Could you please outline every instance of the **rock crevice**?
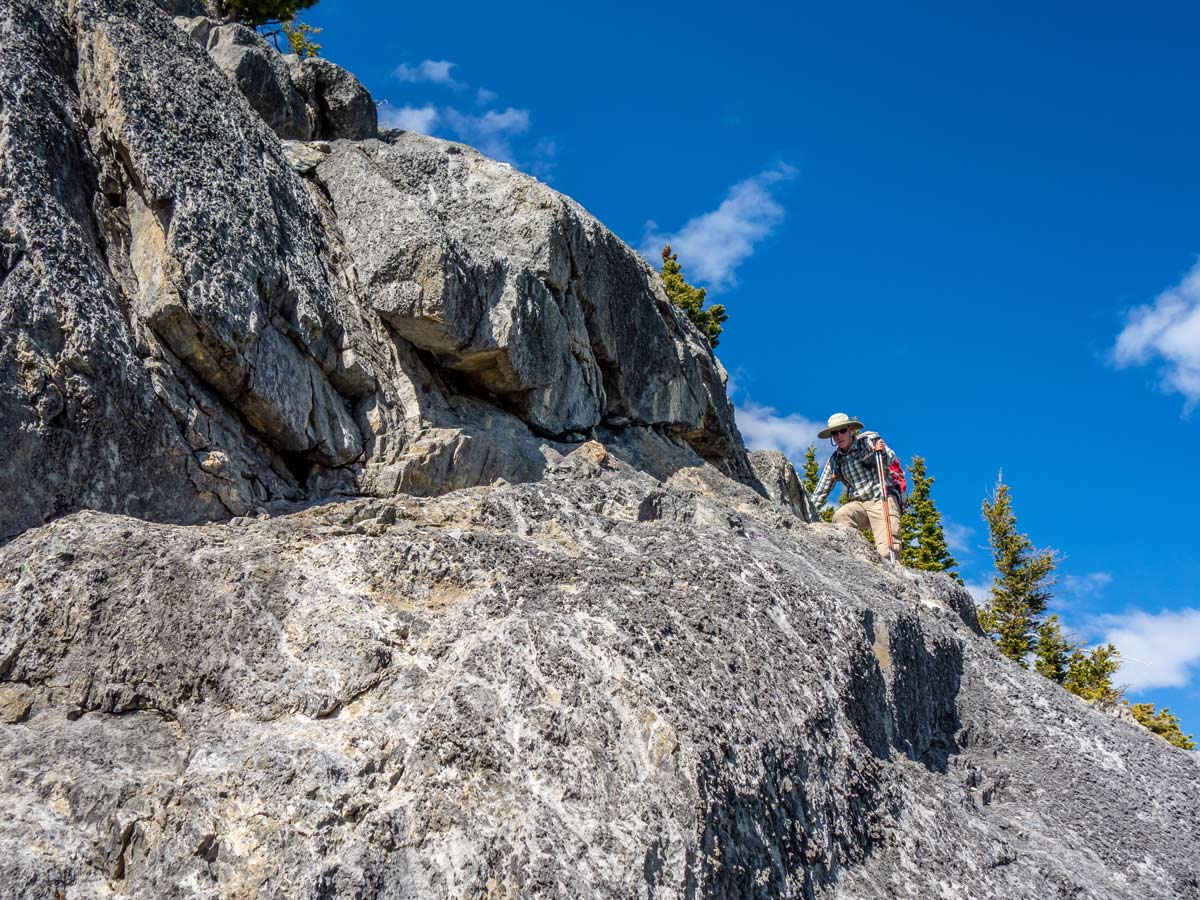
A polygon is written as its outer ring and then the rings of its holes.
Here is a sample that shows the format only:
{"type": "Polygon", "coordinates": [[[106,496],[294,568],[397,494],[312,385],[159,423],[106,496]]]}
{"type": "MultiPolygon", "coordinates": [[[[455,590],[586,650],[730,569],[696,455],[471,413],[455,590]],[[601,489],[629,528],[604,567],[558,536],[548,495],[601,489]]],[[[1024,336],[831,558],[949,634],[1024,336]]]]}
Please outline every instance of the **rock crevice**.
{"type": "Polygon", "coordinates": [[[495,886],[520,896],[819,897],[887,898],[903,894],[1016,897],[1077,893],[1119,898],[1185,896],[1196,874],[1186,813],[1197,800],[1196,759],[1005,662],[971,624],[969,598],[947,578],[884,568],[862,537],[836,526],[801,524],[791,512],[703,466],[679,468],[664,482],[583,445],[536,483],[460,491],[435,499],[355,500],[227,526],[180,528],[85,511],[28,533],[0,551],[0,652],[8,684],[23,684],[21,723],[0,728],[0,786],[13,812],[0,826],[0,846],[56,848],[0,856],[0,883],[86,892],[110,877],[125,826],[137,819],[123,874],[131,896],[201,896],[178,885],[207,884],[216,896],[238,896],[250,871],[260,892],[307,897],[340,859],[338,893],[473,897],[495,886]],[[55,820],[37,817],[51,788],[2,763],[56,756],[62,792],[77,799],[55,820]],[[1113,817],[1138,796],[1136,828],[1113,817]],[[105,778],[89,780],[89,759],[107,759],[105,778]],[[640,516],[648,504],[671,514],[640,516]]]}
{"type": "Polygon", "coordinates": [[[0,5],[0,497],[0,894],[22,900],[57,896],[204,897],[705,897],[1102,896],[1119,900],[1197,895],[1197,759],[1005,662],[979,631],[969,595],[945,577],[885,566],[857,532],[817,522],[787,458],[745,452],[712,348],[669,300],[655,271],[577,203],[461,144],[376,127],[371,99],[352,76],[327,61],[286,58],[200,0],[8,0],[0,5]]]}
{"type": "MultiPolygon", "coordinates": [[[[149,0],[82,0],[35,11],[29,0],[13,0],[3,41],[12,102],[5,104],[5,179],[32,203],[47,190],[63,202],[40,224],[19,196],[4,221],[5,247],[27,246],[21,234],[76,232],[85,250],[48,240],[5,256],[4,303],[25,308],[16,345],[47,350],[3,383],[56,384],[13,397],[2,416],[7,433],[22,433],[23,453],[72,458],[55,484],[25,484],[23,501],[0,516],[0,534],[8,536],[60,512],[90,506],[174,522],[219,517],[297,494],[436,492],[493,481],[537,479],[560,443],[588,438],[603,422],[627,419],[672,433],[731,476],[754,482],[723,386],[724,375],[707,347],[668,304],[653,270],[578,206],[531,179],[462,146],[395,131],[376,139],[373,103],[353,77],[328,62],[281,57],[248,28],[188,14],[173,21],[149,0]],[[141,408],[140,415],[91,414],[91,443],[77,429],[53,433],[46,424],[60,415],[78,423],[77,390],[52,374],[64,366],[89,378],[89,390],[110,398],[92,410],[141,408]],[[190,441],[214,412],[195,406],[190,389],[162,386],[175,358],[228,406],[203,442],[190,441]],[[40,272],[46,299],[15,299],[18,258],[40,272]],[[142,485],[127,446],[141,445],[159,459],[155,486],[142,485]],[[80,333],[73,318],[100,305],[113,311],[101,341],[99,319],[80,333]],[[73,278],[93,300],[59,311],[73,278]],[[79,464],[97,456],[97,441],[110,445],[99,468],[79,464]],[[62,166],[61,146],[77,148],[79,158],[62,166]],[[67,330],[47,326],[62,313],[67,330]],[[200,470],[187,460],[205,453],[200,470]]],[[[165,4],[195,12],[201,4],[165,4]]]]}

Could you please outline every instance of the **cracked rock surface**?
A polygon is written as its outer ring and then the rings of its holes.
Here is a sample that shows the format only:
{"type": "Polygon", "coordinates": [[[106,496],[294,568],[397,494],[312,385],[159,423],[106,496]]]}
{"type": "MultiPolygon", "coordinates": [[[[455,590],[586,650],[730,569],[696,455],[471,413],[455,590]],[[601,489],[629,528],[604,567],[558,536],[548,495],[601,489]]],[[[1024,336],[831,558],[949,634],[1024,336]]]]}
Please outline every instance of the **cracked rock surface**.
{"type": "Polygon", "coordinates": [[[393,131],[376,139],[375,106],[353,76],[329,62],[280,57],[249,29],[207,18],[202,4],[143,0],[10,0],[0,7],[0,454],[9,462],[0,473],[0,540],[71,509],[105,509],[161,521],[192,522],[249,514],[274,502],[353,494],[435,493],[468,486],[541,477],[552,442],[584,440],[607,419],[665,431],[735,478],[754,482],[725,391],[725,374],[700,335],[669,302],[648,265],[580,207],[530,178],[460,145],[393,131]]]}
{"type": "Polygon", "coordinates": [[[775,450],[751,451],[748,458],[759,483],[768,497],[785,505],[805,522],[814,522],[818,520],[818,515],[791,462],[781,451],[775,450]]]}
{"type": "Polygon", "coordinates": [[[1142,729],[1098,712],[1046,680],[1011,665],[978,633],[969,596],[948,578],[885,567],[861,537],[838,526],[809,524],[704,465],[681,466],[661,480],[627,464],[621,436],[564,454],[538,483],[469,489],[431,499],[357,500],[220,525],[180,527],[87,511],[30,531],[0,550],[0,662],[15,722],[0,727],[0,884],[6,897],[143,897],[1010,897],[1173,898],[1197,896],[1200,762],[1142,729]]]}
{"type": "Polygon", "coordinates": [[[0,746],[0,898],[324,898],[1154,898],[1200,898],[1200,759],[1002,659],[979,631],[969,596],[948,578],[887,567],[860,535],[812,518],[792,465],[780,454],[746,454],[725,391],[725,374],[701,335],[669,302],[653,270],[575,202],[463,145],[377,128],[369,95],[333,63],[285,59],[202,0],[0,0],[0,746]]]}

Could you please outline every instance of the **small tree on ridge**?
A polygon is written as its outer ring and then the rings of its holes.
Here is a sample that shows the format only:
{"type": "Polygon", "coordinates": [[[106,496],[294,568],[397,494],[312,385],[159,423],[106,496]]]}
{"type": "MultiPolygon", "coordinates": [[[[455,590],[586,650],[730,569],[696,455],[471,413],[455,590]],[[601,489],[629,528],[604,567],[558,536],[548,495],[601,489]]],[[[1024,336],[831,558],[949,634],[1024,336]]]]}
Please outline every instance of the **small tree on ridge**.
{"type": "Polygon", "coordinates": [[[221,0],[220,5],[221,12],[230,18],[252,27],[256,27],[269,24],[280,24],[294,21],[298,13],[315,5],[318,0],[221,0]]]}
{"type": "Polygon", "coordinates": [[[820,472],[816,457],[816,447],[815,442],[810,442],[804,453],[802,470],[803,484],[806,490],[811,494],[815,492],[820,472]]]}
{"type": "Polygon", "coordinates": [[[946,572],[961,583],[962,578],[954,571],[959,565],[949,551],[941,521],[941,516],[931,496],[931,488],[935,479],[927,474],[925,462],[922,457],[914,455],[909,467],[911,486],[908,503],[900,519],[901,561],[906,566],[927,571],[939,571],[946,572]]]}
{"type": "Polygon", "coordinates": [[[714,349],[718,344],[723,324],[728,318],[723,305],[717,304],[710,305],[707,309],[703,308],[706,292],[706,288],[697,288],[687,283],[683,278],[677,256],[668,244],[663,247],[661,276],[669,298],[678,307],[682,309],[689,319],[705,336],[714,349]]]}
{"type": "Polygon", "coordinates": [[[1035,548],[1027,536],[1018,532],[1009,489],[1000,477],[997,482],[992,497],[983,501],[982,511],[989,528],[989,539],[996,569],[989,602],[979,613],[980,624],[994,639],[1003,655],[1028,668],[1028,658],[1034,647],[1051,592],[1057,559],[1054,550],[1035,548]]]}
{"type": "Polygon", "coordinates": [[[1131,704],[1130,709],[1136,720],[1151,731],[1176,746],[1186,750],[1194,750],[1198,747],[1192,735],[1183,733],[1179,719],[1166,707],[1156,711],[1154,703],[1131,704]]]}

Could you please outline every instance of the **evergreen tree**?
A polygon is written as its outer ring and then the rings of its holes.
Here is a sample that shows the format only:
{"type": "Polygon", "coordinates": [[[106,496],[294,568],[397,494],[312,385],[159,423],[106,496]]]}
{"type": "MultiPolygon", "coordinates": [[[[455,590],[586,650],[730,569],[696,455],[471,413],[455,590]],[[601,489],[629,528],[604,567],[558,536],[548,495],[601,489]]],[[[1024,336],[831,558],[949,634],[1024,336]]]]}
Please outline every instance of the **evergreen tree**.
{"type": "Polygon", "coordinates": [[[1040,623],[1033,651],[1036,672],[1061,685],[1068,691],[1089,701],[1104,705],[1113,705],[1121,698],[1121,691],[1113,685],[1112,678],[1121,665],[1120,656],[1114,645],[1108,644],[1088,650],[1067,638],[1063,633],[1058,616],[1053,614],[1040,623]]]}
{"type": "Polygon", "coordinates": [[[820,469],[817,462],[816,455],[816,447],[815,443],[810,443],[806,449],[804,454],[802,470],[803,480],[803,484],[806,490],[811,494],[815,491],[819,479],[820,469]]]}
{"type": "Polygon", "coordinates": [[[670,244],[663,247],[661,276],[668,295],[672,302],[684,311],[691,322],[696,325],[714,348],[718,345],[723,324],[728,318],[723,305],[717,304],[710,305],[706,310],[703,306],[707,289],[690,286],[683,278],[676,254],[671,251],[670,244]]]}
{"type": "Polygon", "coordinates": [[[280,26],[293,53],[297,54],[301,59],[318,57],[321,46],[312,39],[313,35],[319,33],[322,29],[314,27],[306,23],[301,23],[294,19],[282,22],[280,26]]]}
{"type": "Polygon", "coordinates": [[[1166,707],[1157,711],[1153,703],[1131,704],[1130,710],[1138,722],[1170,743],[1185,750],[1194,750],[1198,748],[1191,734],[1184,735],[1178,718],[1166,707]]]}
{"type": "Polygon", "coordinates": [[[1110,643],[1087,651],[1080,647],[1075,648],[1071,653],[1065,676],[1062,682],[1063,687],[1086,700],[1106,706],[1115,704],[1121,699],[1121,691],[1113,686],[1112,678],[1121,665],[1120,656],[1115,646],[1110,643]]]}
{"type": "Polygon", "coordinates": [[[1041,675],[1061,685],[1066,678],[1072,653],[1079,648],[1067,639],[1063,634],[1058,616],[1053,614],[1042,622],[1038,629],[1037,639],[1034,647],[1035,669],[1041,675]]]}
{"type": "MultiPolygon", "coordinates": [[[[1044,617],[1057,560],[1054,550],[1034,548],[1027,535],[1018,533],[1008,486],[999,478],[992,497],[983,501],[983,515],[989,527],[990,542],[996,567],[990,602],[979,613],[980,625],[991,635],[1005,655],[1027,668],[1031,654],[1038,673],[1091,703],[1111,706],[1121,701],[1122,690],[1112,683],[1122,661],[1118,649],[1110,643],[1089,650],[1065,636],[1057,614],[1044,617]]],[[[1184,735],[1178,719],[1166,707],[1157,712],[1152,702],[1129,706],[1137,721],[1172,744],[1188,750],[1197,749],[1192,734],[1184,735]]],[[[917,461],[913,463],[915,495],[917,461]]]]}
{"type": "Polygon", "coordinates": [[[1018,532],[1009,490],[1000,477],[990,500],[985,499],[982,506],[983,516],[989,527],[989,538],[996,569],[989,602],[979,613],[980,624],[994,639],[1005,656],[1027,667],[1051,592],[1057,558],[1053,550],[1035,548],[1027,536],[1018,532]]]}
{"type": "MultiPolygon", "coordinates": [[[[815,442],[809,444],[805,451],[800,475],[803,486],[810,496],[815,492],[820,477],[820,468],[816,456],[816,447],[815,442]]],[[[830,507],[826,506],[816,512],[823,521],[827,522],[831,521],[833,512],[830,507]]]]}
{"type": "Polygon", "coordinates": [[[309,8],[316,4],[317,0],[221,0],[221,12],[228,17],[253,27],[270,24],[294,23],[298,12],[309,8]]]}
{"type": "Polygon", "coordinates": [[[946,572],[961,583],[961,578],[954,570],[959,566],[949,551],[941,522],[941,516],[931,496],[931,487],[936,479],[927,475],[924,458],[914,455],[908,471],[911,486],[908,503],[900,518],[901,561],[904,565],[921,570],[946,572]]]}

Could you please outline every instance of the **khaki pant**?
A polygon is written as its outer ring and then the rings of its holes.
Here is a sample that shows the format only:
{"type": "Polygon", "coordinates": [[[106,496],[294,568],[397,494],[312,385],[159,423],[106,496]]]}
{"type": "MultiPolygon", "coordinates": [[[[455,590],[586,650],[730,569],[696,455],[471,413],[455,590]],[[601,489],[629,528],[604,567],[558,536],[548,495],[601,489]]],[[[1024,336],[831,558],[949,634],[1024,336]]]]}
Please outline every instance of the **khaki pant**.
{"type": "MultiPolygon", "coordinates": [[[[849,524],[861,531],[870,529],[874,537],[876,548],[881,557],[888,557],[887,533],[883,517],[883,506],[880,500],[851,501],[837,508],[832,519],[834,523],[849,524]]],[[[888,497],[888,503],[893,541],[892,548],[899,559],[900,552],[899,535],[900,515],[897,500],[893,497],[888,497]]]]}

